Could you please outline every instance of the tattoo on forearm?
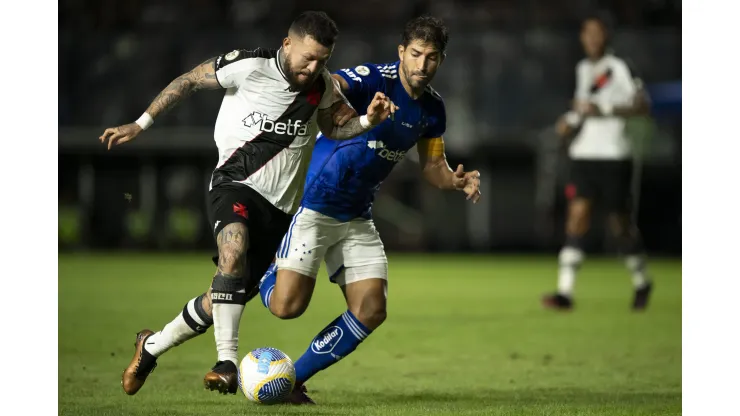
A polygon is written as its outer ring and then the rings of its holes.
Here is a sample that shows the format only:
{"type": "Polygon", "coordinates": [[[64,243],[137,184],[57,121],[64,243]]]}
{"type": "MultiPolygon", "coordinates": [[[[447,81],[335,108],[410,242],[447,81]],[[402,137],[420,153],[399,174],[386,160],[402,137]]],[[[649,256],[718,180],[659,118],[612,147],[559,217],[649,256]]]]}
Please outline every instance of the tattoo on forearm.
{"type": "Polygon", "coordinates": [[[162,91],[157,96],[152,102],[146,111],[154,118],[170,109],[176,105],[185,98],[189,96],[196,91],[206,88],[212,88],[217,83],[214,66],[215,58],[211,58],[198,66],[189,72],[182,75],[174,80],[162,91]]]}
{"type": "Polygon", "coordinates": [[[336,139],[346,139],[354,137],[364,132],[368,131],[372,127],[365,128],[361,125],[359,117],[354,118],[349,120],[345,125],[340,127],[335,125],[332,132],[332,137],[336,139]]]}
{"type": "Polygon", "coordinates": [[[338,126],[333,123],[332,115],[330,111],[326,110],[320,112],[318,117],[319,127],[324,135],[332,139],[342,140],[351,138],[370,130],[372,126],[366,128],[361,125],[359,117],[352,118],[343,126],[338,126]]]}

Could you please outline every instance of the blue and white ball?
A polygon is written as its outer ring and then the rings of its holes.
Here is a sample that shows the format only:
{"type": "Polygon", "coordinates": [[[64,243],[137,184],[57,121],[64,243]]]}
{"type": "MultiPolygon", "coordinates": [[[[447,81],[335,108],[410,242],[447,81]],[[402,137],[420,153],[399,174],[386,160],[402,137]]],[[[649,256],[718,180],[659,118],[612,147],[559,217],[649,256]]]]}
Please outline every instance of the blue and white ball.
{"type": "Polygon", "coordinates": [[[293,390],[296,378],[295,368],[291,359],[283,352],[275,348],[268,347],[254,349],[245,356],[239,365],[238,380],[240,388],[248,400],[263,404],[271,404],[283,402],[293,390]]]}

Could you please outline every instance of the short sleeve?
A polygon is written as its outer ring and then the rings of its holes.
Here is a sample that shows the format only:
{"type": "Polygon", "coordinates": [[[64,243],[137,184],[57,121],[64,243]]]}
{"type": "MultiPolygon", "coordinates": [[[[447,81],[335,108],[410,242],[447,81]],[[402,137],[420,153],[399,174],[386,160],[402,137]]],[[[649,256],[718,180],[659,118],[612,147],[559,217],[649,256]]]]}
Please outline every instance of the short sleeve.
{"type": "Polygon", "coordinates": [[[345,68],[335,72],[346,80],[349,86],[348,90],[343,92],[350,102],[354,104],[358,102],[365,102],[373,97],[377,91],[382,91],[382,86],[383,78],[377,66],[373,64],[365,64],[350,68],[345,68]]]}
{"type": "Polygon", "coordinates": [[[216,79],[223,88],[230,88],[239,87],[240,85],[254,69],[256,64],[256,60],[251,58],[255,57],[258,50],[251,51],[242,49],[237,49],[230,52],[216,56],[215,69],[216,79]]]}

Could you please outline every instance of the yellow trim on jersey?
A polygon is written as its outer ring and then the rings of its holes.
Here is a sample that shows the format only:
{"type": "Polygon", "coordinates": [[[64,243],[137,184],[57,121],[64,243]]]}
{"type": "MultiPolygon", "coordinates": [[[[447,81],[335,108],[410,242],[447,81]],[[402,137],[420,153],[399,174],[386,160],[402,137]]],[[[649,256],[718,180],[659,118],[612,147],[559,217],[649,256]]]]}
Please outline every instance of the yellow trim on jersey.
{"type": "Polygon", "coordinates": [[[442,137],[436,137],[434,138],[427,138],[419,140],[417,145],[420,153],[430,157],[439,157],[444,156],[445,150],[444,141],[442,137]]]}

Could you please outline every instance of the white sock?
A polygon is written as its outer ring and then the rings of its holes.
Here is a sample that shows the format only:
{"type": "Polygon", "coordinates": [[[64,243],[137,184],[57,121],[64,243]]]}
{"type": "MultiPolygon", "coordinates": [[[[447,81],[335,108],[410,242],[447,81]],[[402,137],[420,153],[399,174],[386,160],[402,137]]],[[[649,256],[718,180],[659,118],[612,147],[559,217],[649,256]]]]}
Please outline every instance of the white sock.
{"type": "Polygon", "coordinates": [[[211,326],[210,319],[204,312],[200,304],[203,294],[189,301],[181,313],[177,316],[160,331],[150,336],[147,340],[144,347],[147,351],[155,357],[159,357],[170,349],[205,332],[211,326]]]}
{"type": "Polygon", "coordinates": [[[633,285],[636,289],[640,289],[646,286],[649,281],[646,271],[646,260],[644,255],[628,255],[625,259],[625,264],[632,274],[632,279],[633,285]]]}
{"type": "Polygon", "coordinates": [[[571,297],[573,294],[577,271],[584,257],[583,251],[579,249],[567,246],[560,251],[559,258],[558,291],[558,293],[564,296],[571,297]]]}
{"type": "MultiPolygon", "coordinates": [[[[218,361],[224,361],[229,360],[238,366],[238,338],[240,321],[245,305],[241,304],[227,303],[213,303],[214,332],[218,354],[218,361]]],[[[236,293],[246,293],[243,289],[236,293]]]]}

